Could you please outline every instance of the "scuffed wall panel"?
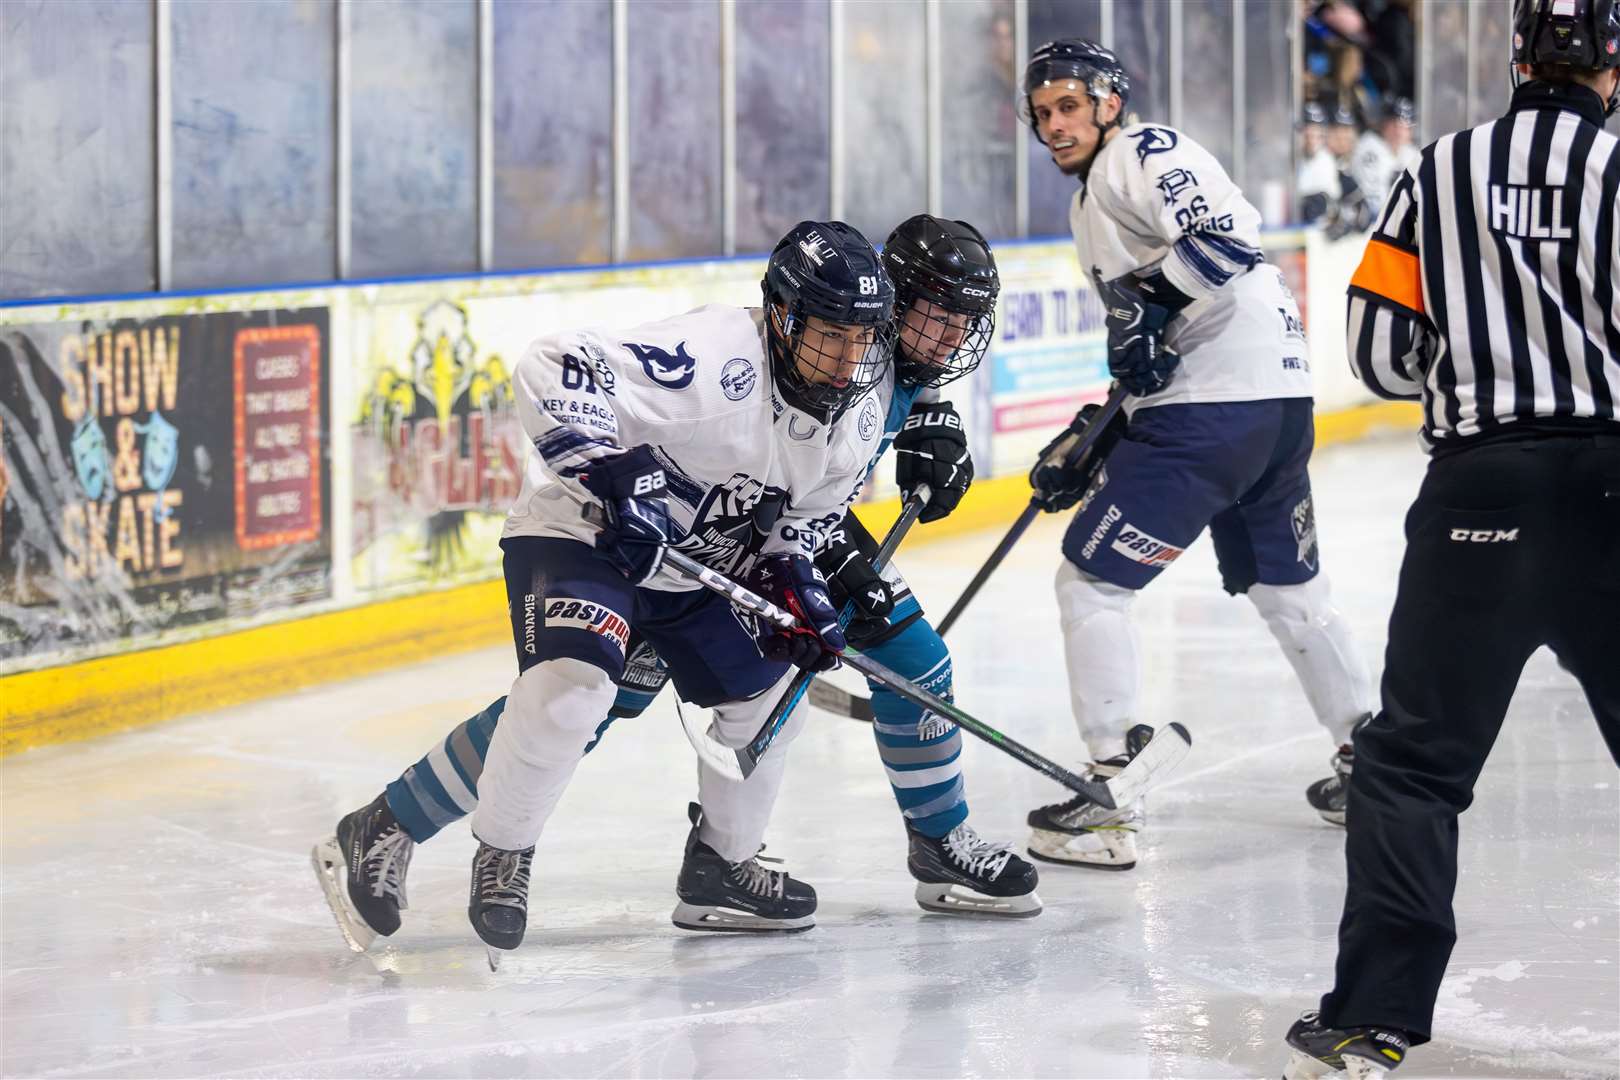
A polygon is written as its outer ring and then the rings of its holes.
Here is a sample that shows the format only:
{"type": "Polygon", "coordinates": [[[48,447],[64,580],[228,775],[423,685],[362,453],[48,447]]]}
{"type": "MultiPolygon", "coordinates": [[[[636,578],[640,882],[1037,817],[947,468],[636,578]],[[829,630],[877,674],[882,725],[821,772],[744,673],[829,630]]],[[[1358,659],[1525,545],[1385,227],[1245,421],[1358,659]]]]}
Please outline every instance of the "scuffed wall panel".
{"type": "Polygon", "coordinates": [[[84,0],[72,2],[0,2],[0,253],[0,298],[151,290],[155,285],[152,6],[142,1],[84,0]]]}
{"type": "Polygon", "coordinates": [[[391,0],[387,3],[358,3],[351,7],[352,225],[350,275],[355,278],[477,270],[477,18],[474,0],[391,0]]]}
{"type": "Polygon", "coordinates": [[[173,79],[174,285],[183,288],[330,279],[335,268],[335,9],[330,0],[234,0],[228,3],[186,1],[172,5],[173,79]]]}

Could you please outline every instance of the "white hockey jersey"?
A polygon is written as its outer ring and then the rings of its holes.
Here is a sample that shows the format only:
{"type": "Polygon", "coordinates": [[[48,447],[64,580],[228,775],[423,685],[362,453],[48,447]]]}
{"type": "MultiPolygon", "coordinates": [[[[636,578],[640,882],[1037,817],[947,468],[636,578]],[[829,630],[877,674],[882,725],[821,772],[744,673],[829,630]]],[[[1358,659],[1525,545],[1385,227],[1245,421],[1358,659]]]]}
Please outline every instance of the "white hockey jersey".
{"type": "MultiPolygon", "coordinates": [[[[722,572],[736,575],[757,552],[814,553],[855,497],[882,438],[893,388],[892,372],[830,425],[783,402],[773,390],[761,310],[714,305],[625,330],[587,329],[541,338],[528,348],[512,376],[517,409],[534,451],[527,458],[523,488],[508,517],[502,536],[559,537],[594,543],[596,529],[581,518],[582,505],[596,500],[575,477],[596,461],[638,445],[649,445],[666,470],[672,533],[677,548],[722,572]]],[[[664,591],[688,591],[698,586],[666,568],[645,586],[664,591]]]]}
{"type": "Polygon", "coordinates": [[[1087,181],[1071,202],[1070,222],[1082,266],[1097,284],[1134,272],[1162,271],[1171,284],[1194,300],[1166,327],[1165,344],[1181,355],[1181,365],[1167,388],[1146,398],[1128,397],[1127,409],[1191,402],[1223,402],[1311,396],[1312,391],[1307,348],[1298,308],[1279,271],[1260,259],[1260,216],[1212,155],[1178,130],[1159,125],[1134,124],[1114,135],[1096,155],[1087,181]]]}

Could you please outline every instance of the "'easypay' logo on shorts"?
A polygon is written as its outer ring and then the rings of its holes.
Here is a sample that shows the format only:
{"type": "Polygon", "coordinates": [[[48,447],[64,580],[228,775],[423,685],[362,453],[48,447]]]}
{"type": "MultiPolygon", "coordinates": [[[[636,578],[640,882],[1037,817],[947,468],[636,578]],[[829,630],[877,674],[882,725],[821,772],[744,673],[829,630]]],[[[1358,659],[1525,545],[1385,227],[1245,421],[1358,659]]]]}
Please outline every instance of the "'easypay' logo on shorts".
{"type": "Polygon", "coordinates": [[[544,613],[544,623],[547,628],[554,629],[568,628],[585,630],[599,635],[613,642],[622,655],[627,648],[629,632],[628,624],[619,614],[602,605],[573,598],[553,598],[548,600],[544,613]]]}
{"type": "Polygon", "coordinates": [[[1170,545],[1149,535],[1127,522],[1122,527],[1118,535],[1110,544],[1111,548],[1128,558],[1143,564],[1153,566],[1165,565],[1175,560],[1185,549],[1170,545]]]}

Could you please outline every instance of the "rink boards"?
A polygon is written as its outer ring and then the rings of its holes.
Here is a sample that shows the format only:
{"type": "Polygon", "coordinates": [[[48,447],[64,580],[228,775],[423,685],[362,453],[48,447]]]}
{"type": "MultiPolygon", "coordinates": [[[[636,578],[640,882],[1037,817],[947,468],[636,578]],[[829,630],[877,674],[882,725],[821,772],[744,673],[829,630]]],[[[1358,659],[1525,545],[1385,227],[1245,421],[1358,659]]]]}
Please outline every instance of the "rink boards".
{"type": "MultiPolygon", "coordinates": [[[[496,538],[520,482],[525,440],[513,408],[509,373],[530,340],[564,326],[614,326],[712,303],[757,304],[759,258],[601,269],[0,307],[0,753],[81,738],[500,641],[506,633],[496,538]]],[[[1024,473],[1037,450],[1084,402],[1101,398],[1106,382],[1101,311],[1067,243],[1033,242],[998,246],[1003,291],[988,361],[950,395],[967,418],[980,479],[951,519],[918,529],[914,542],[1007,523],[1028,500],[1024,473]]],[[[1343,289],[1361,245],[1293,233],[1270,236],[1267,255],[1285,271],[1312,332],[1320,441],[1352,439],[1374,424],[1417,425],[1415,408],[1370,402],[1349,376],[1342,349],[1343,289]]],[[[880,530],[895,513],[891,470],[879,469],[858,512],[880,530]]]]}

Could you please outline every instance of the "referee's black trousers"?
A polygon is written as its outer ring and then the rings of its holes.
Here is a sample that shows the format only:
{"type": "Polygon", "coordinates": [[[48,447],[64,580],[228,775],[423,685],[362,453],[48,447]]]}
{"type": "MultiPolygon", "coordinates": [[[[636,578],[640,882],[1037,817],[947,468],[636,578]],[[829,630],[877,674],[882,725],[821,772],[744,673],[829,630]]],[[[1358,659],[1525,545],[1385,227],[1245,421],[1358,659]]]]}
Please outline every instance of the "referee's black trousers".
{"type": "Polygon", "coordinates": [[[1335,988],[1320,1003],[1323,1021],[1336,1028],[1378,1024],[1406,1030],[1417,1044],[1429,1040],[1435,998],[1456,937],[1452,903],[1457,873],[1458,815],[1470,805],[1473,788],[1497,735],[1525,662],[1537,647],[1548,644],[1581,683],[1611,753],[1620,763],[1620,424],[1615,435],[1545,435],[1460,449],[1434,459],[1406,520],[1407,546],[1391,621],[1382,685],[1382,711],[1357,733],[1347,809],[1347,896],[1340,928],[1335,988]]]}

